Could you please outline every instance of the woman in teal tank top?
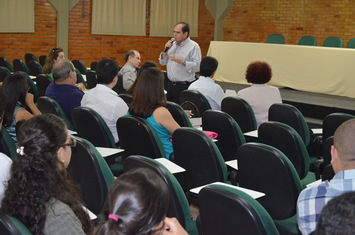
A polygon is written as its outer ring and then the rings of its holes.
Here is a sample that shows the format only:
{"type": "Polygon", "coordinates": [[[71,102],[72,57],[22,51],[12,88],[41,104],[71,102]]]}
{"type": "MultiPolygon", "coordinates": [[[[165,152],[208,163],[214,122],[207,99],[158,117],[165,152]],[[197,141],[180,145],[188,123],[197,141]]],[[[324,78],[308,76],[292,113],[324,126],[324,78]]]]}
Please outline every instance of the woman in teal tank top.
{"type": "Polygon", "coordinates": [[[166,153],[166,157],[168,160],[170,155],[173,151],[173,147],[171,142],[170,137],[175,130],[180,127],[176,122],[166,107],[166,97],[164,91],[163,79],[163,75],[161,71],[157,68],[147,68],[141,73],[139,78],[137,78],[137,83],[132,95],[133,99],[132,103],[130,104],[129,113],[134,116],[145,118],[146,120],[152,127],[155,130],[163,145],[166,153]]]}

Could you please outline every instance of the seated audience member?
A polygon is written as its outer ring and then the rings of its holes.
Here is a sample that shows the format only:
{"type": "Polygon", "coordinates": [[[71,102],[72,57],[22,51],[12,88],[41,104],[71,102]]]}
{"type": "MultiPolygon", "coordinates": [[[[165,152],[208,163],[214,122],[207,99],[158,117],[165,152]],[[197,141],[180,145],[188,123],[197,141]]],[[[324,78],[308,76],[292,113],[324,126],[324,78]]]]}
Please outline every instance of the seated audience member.
{"type": "Polygon", "coordinates": [[[348,192],[334,198],[330,200],[322,210],[317,225],[315,232],[311,234],[318,235],[353,235],[355,230],[355,192],[348,192]]]}
{"type": "Polygon", "coordinates": [[[127,104],[122,100],[112,88],[117,84],[118,77],[117,76],[118,69],[118,65],[116,61],[109,59],[102,59],[98,64],[96,68],[96,74],[98,83],[96,87],[87,92],[83,97],[81,104],[82,106],[89,107],[93,109],[100,114],[113,134],[116,144],[118,141],[118,135],[116,127],[116,123],[118,118],[126,114],[127,114],[128,108],[127,104]]]}
{"type": "Polygon", "coordinates": [[[42,73],[46,74],[47,75],[53,79],[52,70],[53,64],[57,61],[65,58],[65,55],[63,49],[60,47],[56,48],[54,48],[49,50],[45,63],[42,69],[42,73]]]}
{"type": "Polygon", "coordinates": [[[95,233],[96,235],[109,234],[131,235],[162,234],[188,235],[175,218],[171,219],[166,217],[170,199],[167,186],[157,174],[151,170],[146,168],[138,168],[129,171],[119,176],[117,180],[112,185],[107,197],[107,220],[100,225],[95,233]]]}
{"type": "Polygon", "coordinates": [[[129,108],[129,113],[134,116],[145,118],[146,120],[152,127],[156,132],[160,139],[164,147],[166,154],[165,158],[169,159],[170,155],[173,151],[173,147],[170,140],[170,136],[176,129],[180,127],[176,122],[166,107],[166,97],[164,93],[163,79],[163,75],[161,71],[157,68],[147,68],[140,74],[140,78],[137,83],[133,95],[133,100],[129,108]]]}
{"type": "Polygon", "coordinates": [[[89,234],[91,230],[91,223],[88,215],[82,206],[80,198],[72,181],[68,179],[66,170],[71,158],[71,147],[75,147],[75,141],[69,136],[67,128],[63,120],[56,116],[51,114],[44,114],[35,117],[27,121],[21,125],[18,136],[18,144],[17,155],[14,159],[11,169],[10,177],[1,206],[1,211],[18,219],[34,234],[89,234]]]}
{"type": "Polygon", "coordinates": [[[137,77],[135,81],[134,81],[132,85],[126,92],[128,94],[133,94],[133,92],[135,88],[136,84],[139,79],[140,75],[144,69],[148,68],[153,67],[159,68],[157,64],[153,61],[147,61],[149,62],[145,62],[139,69],[137,73],[137,77]]]}
{"type": "Polygon", "coordinates": [[[216,84],[212,79],[214,76],[218,66],[218,62],[215,58],[207,56],[202,59],[200,65],[200,75],[199,79],[192,83],[188,88],[188,90],[197,90],[205,96],[213,110],[221,110],[221,103],[225,95],[223,90],[220,85],[216,84]]]}
{"type": "Polygon", "coordinates": [[[349,191],[355,191],[355,147],[354,143],[355,139],[355,119],[351,119],[339,126],[334,135],[334,144],[331,148],[331,163],[336,174],[332,180],[323,182],[317,186],[304,189],[300,194],[298,200],[298,206],[297,211],[299,228],[302,234],[310,234],[316,227],[317,222],[322,209],[327,203],[330,200],[334,197],[349,191]]]}
{"type": "Polygon", "coordinates": [[[76,86],[77,78],[74,65],[73,66],[72,62],[66,59],[61,59],[56,62],[53,66],[52,72],[54,80],[51,84],[47,87],[45,95],[57,101],[61,106],[70,120],[71,118],[71,113],[74,108],[80,106],[81,102],[84,92],[82,91],[76,86]]]}
{"type": "Polygon", "coordinates": [[[121,75],[123,80],[123,88],[126,90],[128,90],[131,86],[135,80],[137,76],[137,68],[138,68],[141,61],[140,53],[138,51],[134,50],[131,50],[127,52],[125,56],[125,60],[126,64],[122,67],[118,74],[119,75],[121,75]]]}
{"type": "Polygon", "coordinates": [[[16,123],[21,120],[27,120],[37,115],[41,114],[34,102],[34,95],[28,92],[29,88],[26,77],[23,75],[18,73],[14,73],[5,79],[2,86],[3,90],[8,102],[5,110],[4,121],[4,125],[12,138],[16,143],[16,123]]]}
{"type": "MultiPolygon", "coordinates": [[[[0,205],[3,198],[5,189],[9,178],[10,166],[11,168],[12,161],[9,157],[4,154],[0,152],[0,205]]],[[[3,118],[5,110],[5,108],[7,104],[7,100],[2,90],[2,87],[0,87],[0,131],[2,127],[3,118]]]]}
{"type": "Polygon", "coordinates": [[[282,103],[281,95],[278,88],[266,85],[266,83],[270,81],[272,76],[272,71],[270,65],[265,62],[256,61],[248,65],[246,73],[246,79],[249,83],[253,84],[249,87],[241,90],[236,94],[247,102],[248,102],[253,110],[257,124],[257,127],[259,127],[261,123],[268,121],[268,111],[271,105],[275,103],[282,103]]]}

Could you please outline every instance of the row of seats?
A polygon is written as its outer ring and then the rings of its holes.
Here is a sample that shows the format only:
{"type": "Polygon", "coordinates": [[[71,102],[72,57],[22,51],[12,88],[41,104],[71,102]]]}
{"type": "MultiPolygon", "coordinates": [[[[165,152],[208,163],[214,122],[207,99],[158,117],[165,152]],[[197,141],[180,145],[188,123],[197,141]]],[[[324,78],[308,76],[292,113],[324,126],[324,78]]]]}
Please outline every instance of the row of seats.
{"type": "MultiPolygon", "coordinates": [[[[252,189],[266,193],[266,196],[260,202],[274,220],[282,220],[295,213],[295,202],[297,199],[299,191],[303,188],[296,170],[294,166],[282,152],[267,145],[251,143],[241,145],[238,149],[238,181],[240,186],[252,189]],[[280,193],[280,188],[277,188],[279,194],[275,194],[276,189],[271,186],[285,186],[280,193]],[[280,212],[279,208],[288,208],[287,212],[280,212]],[[251,183],[250,177],[255,177],[255,182],[251,183]],[[279,177],[283,174],[293,177],[279,177]],[[263,182],[264,187],[260,187],[260,182],[263,182]],[[261,181],[267,178],[267,182],[261,181]],[[267,185],[268,181],[273,185],[267,185]]],[[[174,133],[173,138],[174,148],[177,150],[174,156],[174,161],[179,165],[186,169],[186,174],[178,178],[181,185],[185,191],[194,186],[215,181],[221,181],[226,182],[226,167],[222,160],[221,154],[212,141],[201,131],[190,128],[181,128],[174,133]],[[195,157],[200,154],[204,156],[201,158],[195,157]],[[209,164],[208,170],[202,170],[209,164]],[[198,176],[195,172],[199,172],[198,176]]],[[[201,211],[201,216],[202,230],[204,230],[204,226],[213,226],[207,222],[206,216],[213,214],[219,215],[220,214],[211,212],[204,216],[201,211]]],[[[224,113],[216,111],[206,111],[202,117],[210,113],[224,113]]],[[[294,220],[292,228],[297,230],[297,225],[294,220]]],[[[282,223],[278,221],[277,225],[282,228],[282,223]]],[[[224,227],[231,228],[235,226],[229,225],[224,227]]],[[[200,197],[197,200],[200,205],[200,197]]],[[[144,122],[140,120],[141,125],[144,122]]],[[[133,135],[131,128],[131,135],[133,135]]]]}
{"type": "MultiPolygon", "coordinates": [[[[343,40],[339,37],[327,37],[324,41],[322,45],[324,47],[335,47],[342,48],[344,44],[343,40]]],[[[311,36],[302,36],[299,40],[298,45],[317,46],[317,41],[315,37],[311,36]]],[[[280,44],[284,44],[284,36],[280,34],[273,34],[269,35],[266,41],[266,43],[280,44]]],[[[355,48],[355,38],[353,38],[349,40],[349,41],[346,48],[355,48]]]]}

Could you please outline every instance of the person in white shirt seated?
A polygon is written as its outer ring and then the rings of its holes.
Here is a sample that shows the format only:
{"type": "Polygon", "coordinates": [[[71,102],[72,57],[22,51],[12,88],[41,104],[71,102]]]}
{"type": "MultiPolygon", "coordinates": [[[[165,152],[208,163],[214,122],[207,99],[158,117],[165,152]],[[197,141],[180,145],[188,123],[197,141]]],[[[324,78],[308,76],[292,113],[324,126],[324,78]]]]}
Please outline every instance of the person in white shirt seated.
{"type": "Polygon", "coordinates": [[[237,96],[245,100],[251,107],[254,112],[255,118],[257,123],[257,127],[259,127],[261,123],[268,121],[268,111],[271,105],[277,103],[282,103],[282,101],[279,89],[275,87],[266,85],[271,79],[272,75],[272,71],[270,65],[265,62],[256,61],[249,64],[247,68],[246,75],[246,79],[249,83],[253,83],[250,87],[240,90],[237,94],[237,96]]]}
{"type": "Polygon", "coordinates": [[[88,107],[93,109],[103,118],[113,135],[116,144],[119,140],[116,125],[117,119],[128,113],[128,107],[124,100],[120,98],[116,92],[111,89],[117,84],[118,78],[117,74],[118,72],[118,64],[116,61],[109,59],[102,59],[98,64],[96,68],[96,74],[98,83],[96,87],[85,93],[83,97],[81,102],[81,106],[88,107]]]}
{"type": "Polygon", "coordinates": [[[200,75],[199,79],[191,84],[188,88],[188,90],[197,90],[205,96],[213,110],[221,110],[221,103],[225,96],[224,92],[220,85],[216,84],[212,78],[214,77],[216,71],[218,66],[218,61],[214,58],[209,56],[205,56],[201,61],[200,66],[200,75]]]}

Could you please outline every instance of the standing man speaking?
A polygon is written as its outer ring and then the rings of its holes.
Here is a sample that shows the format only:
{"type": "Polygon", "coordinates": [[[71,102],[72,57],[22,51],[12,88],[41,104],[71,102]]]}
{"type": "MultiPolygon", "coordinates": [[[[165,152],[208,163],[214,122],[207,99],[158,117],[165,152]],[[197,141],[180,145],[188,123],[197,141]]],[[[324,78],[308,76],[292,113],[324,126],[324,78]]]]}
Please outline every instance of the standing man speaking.
{"type": "Polygon", "coordinates": [[[180,22],[175,25],[174,30],[174,37],[165,44],[165,50],[160,54],[159,61],[161,65],[167,65],[167,73],[169,80],[166,88],[167,92],[167,100],[180,104],[180,95],[181,91],[186,90],[189,86],[195,79],[195,73],[199,71],[200,67],[201,55],[201,50],[198,44],[194,41],[190,39],[189,34],[190,31],[189,24],[185,22],[180,22]]]}

